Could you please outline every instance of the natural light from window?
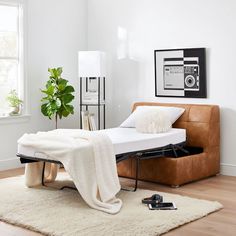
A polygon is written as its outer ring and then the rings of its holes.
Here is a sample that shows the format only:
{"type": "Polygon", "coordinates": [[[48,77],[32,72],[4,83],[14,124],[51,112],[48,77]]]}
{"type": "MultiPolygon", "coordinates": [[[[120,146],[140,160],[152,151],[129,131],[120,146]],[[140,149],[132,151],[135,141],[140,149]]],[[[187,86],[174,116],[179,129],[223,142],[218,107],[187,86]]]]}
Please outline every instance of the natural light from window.
{"type": "Polygon", "coordinates": [[[20,23],[20,8],[18,5],[14,6],[7,5],[3,5],[2,6],[0,2],[0,116],[7,116],[11,110],[11,108],[8,103],[6,99],[10,91],[15,90],[21,99],[22,97],[22,79],[23,71],[21,50],[20,23]]]}

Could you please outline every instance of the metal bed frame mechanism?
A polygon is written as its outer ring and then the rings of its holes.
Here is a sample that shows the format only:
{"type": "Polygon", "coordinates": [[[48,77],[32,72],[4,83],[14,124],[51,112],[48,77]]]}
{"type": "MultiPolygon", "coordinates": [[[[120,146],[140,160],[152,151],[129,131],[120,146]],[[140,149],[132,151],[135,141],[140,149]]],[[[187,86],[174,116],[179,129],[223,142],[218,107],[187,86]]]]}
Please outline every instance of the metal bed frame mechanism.
{"type": "MultiPolygon", "coordinates": [[[[134,158],[136,163],[135,181],[134,188],[130,190],[131,189],[126,189],[122,188],[122,190],[127,191],[131,191],[135,192],[137,190],[138,186],[138,180],[140,168],[140,161],[143,160],[151,159],[161,157],[169,157],[169,156],[173,157],[178,158],[178,155],[177,150],[181,151],[185,154],[189,154],[189,150],[188,152],[184,147],[186,143],[187,142],[180,142],[182,143],[174,144],[170,144],[163,147],[150,149],[143,150],[121,154],[116,155],[116,163],[126,160],[130,158],[134,158]]],[[[43,163],[42,177],[41,180],[42,186],[46,186],[44,181],[44,177],[45,167],[46,162],[63,165],[60,161],[58,161],[35,157],[28,156],[18,153],[15,155],[21,158],[20,159],[21,163],[28,163],[42,161],[43,163]]],[[[76,190],[78,189],[73,187],[67,186],[63,186],[63,187],[59,189],[62,190],[66,188],[76,190]]]]}

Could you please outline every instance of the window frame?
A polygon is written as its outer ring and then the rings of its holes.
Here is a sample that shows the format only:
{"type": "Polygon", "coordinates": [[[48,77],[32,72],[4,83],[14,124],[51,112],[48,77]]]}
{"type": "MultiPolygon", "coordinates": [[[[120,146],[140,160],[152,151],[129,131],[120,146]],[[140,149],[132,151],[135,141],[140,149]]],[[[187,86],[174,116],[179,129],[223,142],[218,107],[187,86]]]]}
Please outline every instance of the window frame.
{"type": "Polygon", "coordinates": [[[18,27],[18,51],[19,70],[18,77],[18,88],[17,88],[19,96],[24,102],[23,104],[22,113],[18,116],[14,117],[17,118],[12,120],[10,116],[1,116],[0,114],[0,123],[5,119],[10,118],[10,120],[15,121],[18,118],[22,116],[29,116],[27,93],[27,83],[26,62],[26,54],[27,56],[26,47],[27,44],[26,39],[26,26],[27,28],[26,19],[27,14],[26,9],[27,11],[26,6],[27,0],[0,0],[0,5],[10,6],[14,6],[19,8],[18,27]]]}

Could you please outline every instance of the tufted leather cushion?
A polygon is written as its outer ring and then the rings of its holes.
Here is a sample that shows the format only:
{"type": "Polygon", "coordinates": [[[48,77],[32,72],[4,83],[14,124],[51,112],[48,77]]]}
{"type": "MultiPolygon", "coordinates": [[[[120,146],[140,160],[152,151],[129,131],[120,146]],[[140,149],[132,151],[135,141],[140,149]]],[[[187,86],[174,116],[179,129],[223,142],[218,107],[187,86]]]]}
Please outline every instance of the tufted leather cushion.
{"type": "MultiPolygon", "coordinates": [[[[190,146],[203,147],[203,153],[177,158],[159,158],[141,161],[141,166],[140,179],[162,183],[170,185],[179,185],[217,174],[220,170],[220,120],[219,107],[215,105],[178,104],[145,102],[134,103],[133,112],[137,106],[172,106],[185,108],[184,114],[174,123],[173,127],[186,129],[187,137],[187,145],[190,146]]],[[[125,162],[118,165],[118,172],[120,176],[129,177],[133,178],[135,173],[135,165],[134,160],[130,159],[125,162]]]]}

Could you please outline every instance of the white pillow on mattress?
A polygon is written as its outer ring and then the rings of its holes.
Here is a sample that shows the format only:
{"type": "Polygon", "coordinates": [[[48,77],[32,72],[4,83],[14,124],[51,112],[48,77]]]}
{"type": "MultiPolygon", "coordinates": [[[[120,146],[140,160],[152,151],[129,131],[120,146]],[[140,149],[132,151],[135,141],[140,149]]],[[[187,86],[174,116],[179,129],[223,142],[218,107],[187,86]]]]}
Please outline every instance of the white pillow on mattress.
{"type": "Polygon", "coordinates": [[[167,132],[171,129],[172,125],[170,119],[169,113],[166,111],[154,109],[150,109],[150,110],[143,111],[137,118],[135,122],[136,129],[138,132],[145,133],[160,133],[167,132]]]}
{"type": "Polygon", "coordinates": [[[134,128],[137,117],[138,117],[145,111],[149,110],[153,110],[166,111],[169,115],[171,123],[172,124],[184,113],[185,109],[183,108],[176,107],[160,106],[138,106],[134,112],[120,125],[120,127],[127,128],[134,128]]]}

